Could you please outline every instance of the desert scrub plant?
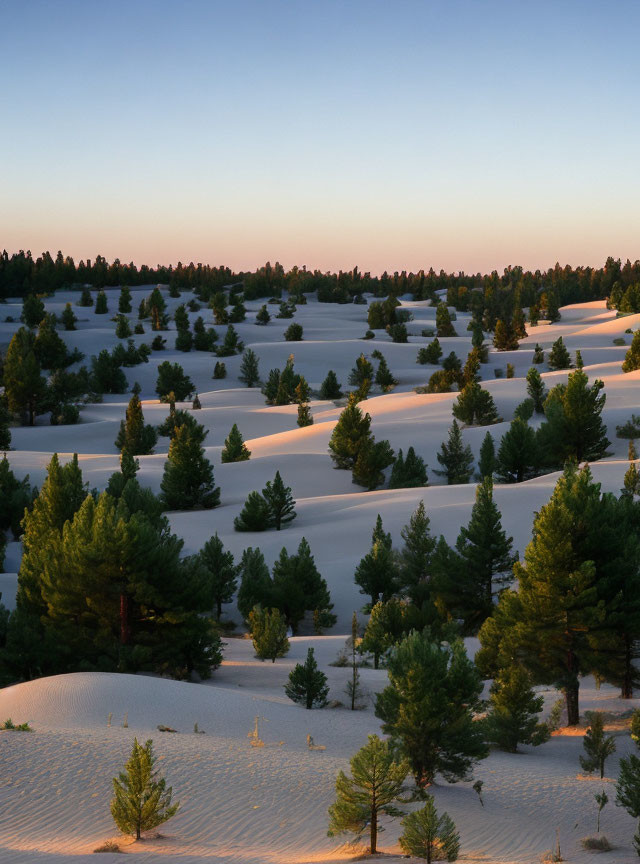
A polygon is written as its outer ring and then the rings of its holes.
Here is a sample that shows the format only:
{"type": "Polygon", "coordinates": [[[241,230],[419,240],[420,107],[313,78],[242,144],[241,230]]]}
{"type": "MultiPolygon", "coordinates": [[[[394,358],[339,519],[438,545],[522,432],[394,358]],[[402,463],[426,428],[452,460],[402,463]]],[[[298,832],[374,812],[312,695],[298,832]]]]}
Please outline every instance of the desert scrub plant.
{"type": "Polygon", "coordinates": [[[4,721],[0,727],[0,729],[8,731],[15,731],[34,732],[33,728],[29,726],[28,721],[20,724],[14,724],[11,718],[9,718],[4,721]]]}
{"type": "Polygon", "coordinates": [[[117,842],[110,839],[94,849],[92,853],[121,853],[121,850],[117,842]]]}

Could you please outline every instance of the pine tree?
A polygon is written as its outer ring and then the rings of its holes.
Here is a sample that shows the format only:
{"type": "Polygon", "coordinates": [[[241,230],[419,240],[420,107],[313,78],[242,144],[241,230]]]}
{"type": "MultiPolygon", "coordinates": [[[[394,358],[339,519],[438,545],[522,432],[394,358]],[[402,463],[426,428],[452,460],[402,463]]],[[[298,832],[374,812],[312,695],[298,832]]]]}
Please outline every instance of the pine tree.
{"type": "Polygon", "coordinates": [[[355,365],[351,371],[348,378],[348,383],[352,386],[359,388],[367,381],[370,382],[373,380],[373,367],[370,361],[366,359],[365,355],[361,354],[357,359],[355,365]]]}
{"type": "MultiPolygon", "coordinates": [[[[616,787],[616,804],[624,808],[631,817],[640,820],[640,758],[633,753],[628,756],[620,759],[620,771],[616,787]]],[[[633,844],[636,852],[640,857],[640,821],[633,839],[633,844]]]]}
{"type": "Polygon", "coordinates": [[[473,456],[470,446],[464,446],[462,436],[455,418],[449,433],[448,441],[441,444],[440,452],[436,454],[438,461],[444,470],[433,469],[437,475],[446,477],[448,485],[454,485],[469,482],[473,472],[473,456]]]}
{"type": "Polygon", "coordinates": [[[384,533],[382,526],[382,519],[378,513],[376,525],[372,534],[372,544],[369,552],[362,558],[355,571],[354,580],[360,589],[360,593],[369,596],[371,600],[370,607],[372,607],[380,600],[386,601],[395,593],[398,587],[398,572],[394,554],[393,554],[390,535],[384,533]]]}
{"type": "Polygon", "coordinates": [[[224,362],[218,361],[215,364],[213,373],[212,378],[215,380],[220,380],[226,378],[226,366],[224,362]]]}
{"type": "Polygon", "coordinates": [[[425,463],[421,457],[416,455],[412,446],[410,446],[405,459],[400,449],[393,466],[389,483],[389,489],[402,488],[411,488],[424,487],[428,485],[428,481],[425,463]]]}
{"type": "Polygon", "coordinates": [[[494,441],[490,432],[487,432],[483,440],[480,451],[478,465],[478,474],[481,481],[487,478],[492,478],[497,466],[494,441]]]}
{"type": "Polygon", "coordinates": [[[177,427],[172,438],[161,484],[163,504],[167,510],[183,510],[199,507],[207,509],[217,506],[220,502],[220,489],[214,485],[213,467],[206,457],[199,439],[190,434],[190,429],[185,425],[177,427]]]}
{"type": "Polygon", "coordinates": [[[535,694],[528,674],[520,666],[510,665],[498,673],[491,686],[489,710],[484,723],[484,729],[487,740],[507,752],[514,753],[518,751],[518,743],[537,746],[548,740],[550,733],[547,725],[539,722],[539,715],[543,707],[544,697],[535,694]]]}
{"type": "Polygon", "coordinates": [[[223,605],[231,602],[237,586],[237,578],[238,568],[234,563],[233,553],[225,550],[222,542],[216,532],[204,545],[198,554],[198,561],[207,572],[207,592],[216,610],[216,618],[220,621],[223,605]]]}
{"type": "Polygon", "coordinates": [[[251,610],[257,605],[265,607],[271,605],[272,591],[272,584],[269,572],[263,554],[259,548],[248,547],[243,552],[239,566],[239,572],[241,580],[237,598],[238,609],[243,619],[248,622],[251,610]]]}
{"type": "Polygon", "coordinates": [[[39,325],[45,315],[45,306],[41,299],[34,293],[30,293],[24,296],[23,304],[22,319],[29,329],[33,329],[39,325]]]}
{"type": "Polygon", "coordinates": [[[451,616],[462,620],[464,635],[475,634],[479,627],[492,612],[494,592],[512,581],[511,570],[517,556],[512,554],[512,538],[508,538],[502,528],[501,515],[493,499],[493,481],[488,477],[477,488],[475,501],[468,526],[462,527],[456,542],[457,566],[440,575],[438,586],[442,602],[451,616]]]}
{"type": "Polygon", "coordinates": [[[293,701],[302,705],[307,709],[323,707],[326,703],[329,690],[326,676],[318,667],[314,657],[314,649],[309,647],[305,664],[297,664],[289,675],[288,683],[284,687],[286,695],[293,701]]]}
{"type": "Polygon", "coordinates": [[[141,833],[155,828],[171,819],[179,809],[179,803],[172,804],[172,787],[166,787],[166,782],[155,769],[156,759],[153,752],[153,743],[150,738],[143,747],[135,738],[133,748],[124,770],[113,781],[114,798],[111,803],[111,813],[118,828],[123,834],[135,836],[136,841],[141,838],[141,833]]]}
{"type": "Polygon", "coordinates": [[[191,351],[193,346],[193,336],[189,329],[179,329],[177,335],[175,342],[175,349],[186,353],[191,351]]]}
{"type": "Polygon", "coordinates": [[[100,289],[97,294],[95,306],[95,314],[107,314],[108,310],[107,301],[106,295],[102,289],[100,289]]]}
{"type": "Polygon", "coordinates": [[[193,393],[195,388],[190,378],[184,373],[184,369],[180,364],[167,361],[163,361],[158,367],[158,372],[155,391],[162,401],[169,401],[167,397],[173,392],[175,401],[181,402],[189,398],[193,393]]]}
{"type": "Polygon", "coordinates": [[[243,437],[236,424],[234,423],[230,432],[224,443],[224,447],[221,453],[221,459],[222,463],[227,463],[245,461],[250,458],[251,453],[244,442],[243,437]]]}
{"type": "Polygon", "coordinates": [[[54,454],[47,468],[47,476],[30,510],[25,512],[22,524],[24,531],[22,540],[23,550],[18,579],[17,606],[27,612],[41,614],[45,607],[42,597],[42,577],[50,564],[50,557],[59,547],[64,524],[72,519],[87,495],[87,488],[83,481],[76,453],[67,465],[61,466],[57,454],[54,454]]]}
{"type": "Polygon", "coordinates": [[[248,496],[243,508],[239,515],[234,520],[234,529],[237,531],[265,531],[269,527],[271,515],[269,504],[261,494],[256,491],[251,491],[248,496]]]}
{"type": "Polygon", "coordinates": [[[625,473],[624,478],[624,483],[622,493],[628,495],[633,499],[634,495],[640,494],[640,473],[636,464],[637,454],[634,441],[630,439],[628,449],[628,453],[629,467],[625,473]]]}
{"type": "Polygon", "coordinates": [[[532,362],[537,365],[544,363],[544,352],[540,345],[536,343],[534,350],[532,362]]]}
{"type": "Polygon", "coordinates": [[[360,653],[373,655],[375,669],[379,669],[380,661],[405,633],[405,616],[406,604],[395,596],[385,602],[379,601],[372,607],[366,628],[358,649],[360,653]]]}
{"type": "Polygon", "coordinates": [[[505,322],[499,319],[497,319],[495,326],[493,344],[498,351],[508,351],[518,349],[519,345],[517,336],[511,322],[505,322]]]}
{"type": "Polygon", "coordinates": [[[550,501],[540,509],[535,518],[532,539],[525,551],[524,562],[514,564],[514,574],[519,583],[517,592],[504,591],[492,616],[484,623],[479,635],[482,648],[475,659],[483,674],[510,664],[517,655],[535,683],[553,683],[564,691],[569,726],[579,723],[579,676],[593,669],[598,646],[593,643],[601,631],[604,605],[598,603],[594,547],[589,545],[591,531],[599,536],[600,486],[594,483],[588,467],[579,472],[570,464],[557,483],[550,501]]]}
{"type": "Polygon", "coordinates": [[[126,449],[133,456],[151,454],[157,441],[157,433],[153,426],[144,423],[144,418],[140,401],[135,393],[129,402],[126,412],[126,420],[121,422],[119,432],[114,445],[120,450],[126,449]]]}
{"type": "Polygon", "coordinates": [[[9,426],[11,417],[9,413],[0,400],[0,450],[6,451],[11,449],[11,434],[9,426]]]}
{"type": "Polygon", "coordinates": [[[406,760],[398,760],[388,742],[380,740],[377,735],[369,735],[367,744],[356,753],[350,761],[352,778],[347,777],[341,770],[336,778],[336,800],[329,808],[329,824],[328,835],[332,837],[347,833],[353,834],[358,841],[369,831],[369,852],[374,856],[377,852],[377,840],[380,816],[397,817],[403,814],[395,805],[404,792],[404,784],[409,768],[406,760]]]}
{"type": "Polygon", "coordinates": [[[356,612],[354,611],[352,617],[352,622],[350,642],[351,648],[351,679],[347,681],[346,692],[349,699],[351,711],[355,711],[358,706],[358,700],[361,694],[360,678],[356,661],[356,654],[358,646],[358,625],[356,612]]]}
{"type": "Polygon", "coordinates": [[[131,331],[128,320],[123,314],[118,314],[116,317],[116,337],[120,339],[127,338],[131,336],[131,331]]]}
{"type": "Polygon", "coordinates": [[[107,493],[112,497],[118,499],[122,497],[127,482],[136,478],[136,475],[139,469],[139,461],[124,448],[120,455],[120,471],[115,473],[110,476],[106,489],[107,493]]]}
{"type": "Polygon", "coordinates": [[[443,352],[438,338],[436,337],[426,346],[418,350],[417,363],[424,365],[437,365],[439,362],[443,352]]]}
{"type": "Polygon", "coordinates": [[[576,362],[575,363],[576,369],[583,369],[584,367],[584,363],[581,352],[579,349],[576,352],[576,359],[575,357],[576,362]]]}
{"type": "Polygon", "coordinates": [[[482,388],[478,382],[472,381],[466,384],[460,393],[457,400],[453,405],[453,414],[457,420],[468,425],[490,425],[500,421],[493,398],[489,392],[482,388]]]}
{"type": "Polygon", "coordinates": [[[73,311],[71,303],[67,303],[61,315],[61,320],[65,330],[68,331],[72,331],[76,330],[75,324],[76,324],[78,320],[73,311]]]}
{"type": "Polygon", "coordinates": [[[308,403],[310,399],[311,393],[309,385],[304,376],[299,376],[299,380],[294,392],[295,396],[294,401],[298,404],[308,403]]]}
{"type": "Polygon", "coordinates": [[[410,518],[409,523],[403,527],[401,534],[404,544],[399,557],[400,572],[399,577],[404,591],[414,605],[422,609],[429,607],[432,602],[432,558],[437,542],[430,532],[430,520],[426,513],[424,502],[421,500],[417,508],[410,518]]]}
{"type": "Polygon", "coordinates": [[[446,303],[442,302],[438,304],[436,311],[436,323],[437,337],[454,337],[457,335],[452,323],[450,314],[448,309],[446,303]]]}
{"type": "Polygon", "coordinates": [[[342,395],[341,386],[337,379],[336,373],[332,370],[329,370],[326,377],[321,386],[320,391],[320,398],[324,400],[332,400],[339,399],[342,395]]]}
{"type": "Polygon", "coordinates": [[[637,330],[634,334],[632,342],[630,347],[626,353],[622,366],[622,371],[625,373],[637,370],[640,366],[640,330],[637,330]]]}
{"type": "Polygon", "coordinates": [[[460,846],[460,836],[452,819],[446,812],[439,816],[435,806],[433,796],[427,794],[425,805],[419,810],[411,812],[402,819],[403,832],[398,841],[403,851],[410,855],[424,860],[428,863],[443,860],[450,862],[458,860],[460,846]]]}
{"type": "MultiPolygon", "coordinates": [[[[232,324],[229,324],[226,331],[222,345],[217,350],[217,355],[220,357],[230,356],[242,352],[244,346],[240,340],[237,332],[232,324]]],[[[221,323],[216,320],[216,323],[221,323]]]]}
{"type": "Polygon", "coordinates": [[[118,309],[120,313],[127,314],[132,311],[131,300],[131,294],[130,290],[128,286],[122,286],[120,293],[119,300],[118,309]]]}
{"type": "Polygon", "coordinates": [[[538,436],[540,455],[544,465],[562,465],[568,459],[574,459],[579,463],[585,461],[596,461],[607,455],[607,449],[610,443],[606,436],[607,428],[601,416],[606,400],[606,394],[600,392],[605,388],[603,382],[597,378],[590,387],[587,375],[581,370],[577,370],[568,376],[567,385],[556,385],[545,401],[545,412],[547,420],[538,431],[538,436]]]}
{"type": "Polygon", "coordinates": [[[287,627],[285,618],[277,608],[266,609],[256,604],[249,614],[249,623],[254,649],[257,657],[262,660],[269,659],[274,663],[278,657],[284,657],[290,649],[290,645],[287,635],[287,627]]]}
{"type": "Polygon", "coordinates": [[[376,697],[375,715],[382,720],[382,730],[409,760],[416,784],[421,790],[431,783],[439,772],[449,783],[468,778],[475,763],[489,754],[480,725],[473,719],[483,687],[479,674],[467,656],[461,640],[440,644],[432,641],[429,631],[412,632],[391,652],[387,664],[390,684],[376,697]]]}
{"type": "Polygon", "coordinates": [[[243,382],[248,387],[254,387],[259,381],[259,363],[258,358],[254,351],[249,348],[244,352],[240,368],[239,380],[243,382]]]}
{"type": "Polygon", "coordinates": [[[600,772],[600,779],[604,778],[604,767],[606,759],[617,750],[614,735],[607,736],[604,731],[604,718],[602,712],[595,711],[590,713],[589,719],[590,723],[583,740],[584,756],[580,756],[580,764],[583,770],[589,774],[597,770],[600,772]]]}
{"type": "Polygon", "coordinates": [[[359,450],[352,472],[353,482],[365,487],[370,491],[378,487],[384,480],[384,470],[394,462],[395,454],[387,440],[376,442],[372,436],[364,440],[359,450]]]}
{"type": "Polygon", "coordinates": [[[313,611],[319,628],[334,626],[337,617],[331,613],[333,607],[325,579],[321,575],[317,568],[307,540],[303,537],[295,554],[290,555],[284,547],[274,565],[271,596],[271,605],[276,606],[284,614],[295,635],[301,622],[307,612],[313,611]]]}
{"type": "Polygon", "coordinates": [[[501,481],[509,483],[515,482],[520,483],[534,476],[538,458],[536,438],[534,430],[521,418],[517,417],[511,423],[509,428],[502,438],[498,452],[496,470],[501,481]]]}
{"type": "Polygon", "coordinates": [[[314,422],[309,403],[299,403],[297,411],[297,425],[302,428],[312,425],[314,422]]]}
{"type": "Polygon", "coordinates": [[[17,540],[22,531],[21,522],[25,513],[25,508],[30,507],[33,497],[28,475],[21,480],[17,480],[10,467],[6,452],[0,459],[0,531],[5,532],[10,529],[17,540]]]}
{"type": "Polygon", "coordinates": [[[527,384],[527,391],[528,395],[532,400],[534,404],[534,409],[536,413],[544,414],[544,403],[546,396],[546,389],[539,372],[535,367],[531,367],[528,371],[526,376],[527,384]]]}
{"type": "Polygon", "coordinates": [[[571,366],[570,354],[564,345],[563,338],[559,337],[553,344],[549,354],[548,363],[550,369],[555,370],[561,370],[570,368],[571,366]]]}
{"type": "Polygon", "coordinates": [[[26,413],[28,418],[28,425],[33,426],[35,422],[35,416],[43,409],[46,390],[46,380],[41,374],[40,365],[34,351],[34,339],[31,333],[25,328],[20,328],[12,338],[5,357],[3,374],[5,393],[9,411],[16,413],[26,413]]]}
{"type": "Polygon", "coordinates": [[[383,392],[387,392],[397,385],[398,381],[393,376],[389,369],[385,358],[381,355],[375,377],[375,383],[380,386],[383,392]]]}
{"type": "Polygon", "coordinates": [[[256,323],[260,325],[264,325],[268,324],[271,318],[267,308],[266,304],[263,304],[256,315],[256,323]]]}
{"type": "Polygon", "coordinates": [[[269,521],[279,532],[282,526],[287,524],[293,520],[296,516],[295,509],[295,501],[293,498],[290,487],[285,486],[279,471],[277,471],[274,480],[267,482],[262,494],[269,507],[269,521]]]}
{"type": "Polygon", "coordinates": [[[90,287],[86,284],[82,289],[80,299],[78,303],[79,306],[87,307],[91,307],[94,301],[91,295],[90,287]]]}
{"type": "Polygon", "coordinates": [[[372,437],[370,430],[371,418],[368,413],[363,414],[354,398],[350,395],[348,404],[343,410],[333,431],[329,444],[329,449],[336,468],[347,469],[353,469],[361,449],[372,437]]]}
{"type": "Polygon", "coordinates": [[[284,331],[284,337],[285,341],[289,342],[293,342],[302,341],[303,337],[303,326],[296,322],[294,322],[284,331]]]}

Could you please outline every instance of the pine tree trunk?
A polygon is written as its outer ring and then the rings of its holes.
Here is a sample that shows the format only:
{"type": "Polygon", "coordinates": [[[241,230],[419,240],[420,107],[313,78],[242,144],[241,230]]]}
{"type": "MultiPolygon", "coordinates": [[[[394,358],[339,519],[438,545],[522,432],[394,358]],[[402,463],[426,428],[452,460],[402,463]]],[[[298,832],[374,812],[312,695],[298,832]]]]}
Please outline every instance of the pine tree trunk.
{"type": "Polygon", "coordinates": [[[579,686],[576,682],[576,684],[564,687],[564,691],[567,713],[567,726],[575,726],[579,724],[579,686]]]}
{"type": "Polygon", "coordinates": [[[217,599],[216,604],[217,602],[217,620],[219,621],[221,617],[222,607],[222,603],[220,599],[217,599]]]}
{"type": "Polygon", "coordinates": [[[128,619],[129,611],[128,596],[121,592],[120,599],[120,643],[125,646],[129,641],[129,623],[128,619]]]}
{"type": "Polygon", "coordinates": [[[374,804],[371,810],[370,833],[370,852],[372,855],[377,853],[377,809],[374,804]]]}

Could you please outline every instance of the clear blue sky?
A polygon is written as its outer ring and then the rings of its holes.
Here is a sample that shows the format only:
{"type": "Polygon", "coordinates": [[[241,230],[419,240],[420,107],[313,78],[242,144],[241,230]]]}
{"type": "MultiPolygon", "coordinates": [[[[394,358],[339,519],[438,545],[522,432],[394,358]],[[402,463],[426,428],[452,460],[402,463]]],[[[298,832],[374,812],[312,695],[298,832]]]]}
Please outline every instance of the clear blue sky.
{"type": "Polygon", "coordinates": [[[144,263],[198,261],[251,269],[268,259],[329,269],[359,267],[375,271],[429,267],[468,271],[500,269],[510,262],[537,268],[559,262],[601,264],[607,255],[640,258],[639,2],[517,2],[377,0],[208,0],[0,0],[0,248],[63,251],[77,258],[101,255],[144,263]]]}

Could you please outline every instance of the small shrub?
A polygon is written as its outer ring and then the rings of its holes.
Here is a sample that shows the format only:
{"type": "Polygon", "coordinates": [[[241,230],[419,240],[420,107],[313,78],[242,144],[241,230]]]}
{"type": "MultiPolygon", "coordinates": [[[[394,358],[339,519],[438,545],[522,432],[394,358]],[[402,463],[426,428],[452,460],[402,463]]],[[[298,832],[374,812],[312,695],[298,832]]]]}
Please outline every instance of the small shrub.
{"type": "Polygon", "coordinates": [[[302,341],[303,337],[303,327],[298,323],[293,322],[287,329],[284,334],[285,341],[302,341]]]}
{"type": "Polygon", "coordinates": [[[426,328],[421,330],[421,336],[427,338],[432,338],[435,334],[435,330],[431,328],[426,328]]]}
{"type": "Polygon", "coordinates": [[[506,379],[510,379],[514,378],[515,372],[513,364],[509,363],[507,363],[506,372],[506,379]]]}
{"type": "Polygon", "coordinates": [[[375,333],[371,330],[367,330],[363,339],[368,340],[375,338],[375,333]]]}
{"type": "Polygon", "coordinates": [[[631,328],[628,328],[625,330],[625,334],[632,334],[633,332],[631,328]]]}
{"type": "Polygon", "coordinates": [[[154,337],[151,346],[152,350],[156,351],[160,350],[164,350],[165,345],[166,341],[162,336],[158,335],[154,337]]]}
{"type": "Polygon", "coordinates": [[[105,842],[101,845],[93,850],[93,853],[121,853],[121,850],[117,842],[112,840],[110,840],[105,842]]]}
{"type": "Polygon", "coordinates": [[[5,730],[18,731],[31,732],[34,730],[29,726],[28,721],[20,724],[14,724],[11,718],[6,719],[0,727],[1,729],[5,730]]]}
{"type": "Polygon", "coordinates": [[[213,374],[212,378],[216,380],[223,379],[226,377],[226,366],[224,362],[217,361],[215,365],[213,374]]]}
{"type": "Polygon", "coordinates": [[[625,339],[621,337],[616,337],[618,338],[613,339],[613,344],[616,346],[622,346],[626,345],[626,341],[625,339]]]}
{"type": "Polygon", "coordinates": [[[560,728],[563,709],[564,711],[564,701],[561,697],[553,704],[547,721],[547,725],[551,733],[552,732],[560,728]]]}
{"type": "Polygon", "coordinates": [[[135,325],[134,329],[134,333],[137,335],[142,335],[145,333],[144,328],[142,323],[139,322],[135,325]]]}
{"type": "Polygon", "coordinates": [[[612,850],[612,847],[607,838],[603,835],[587,837],[581,840],[582,847],[586,850],[592,851],[607,852],[612,850]]]}
{"type": "Polygon", "coordinates": [[[503,370],[500,368],[495,368],[494,371],[494,375],[496,379],[502,378],[503,376],[503,370]]]}

